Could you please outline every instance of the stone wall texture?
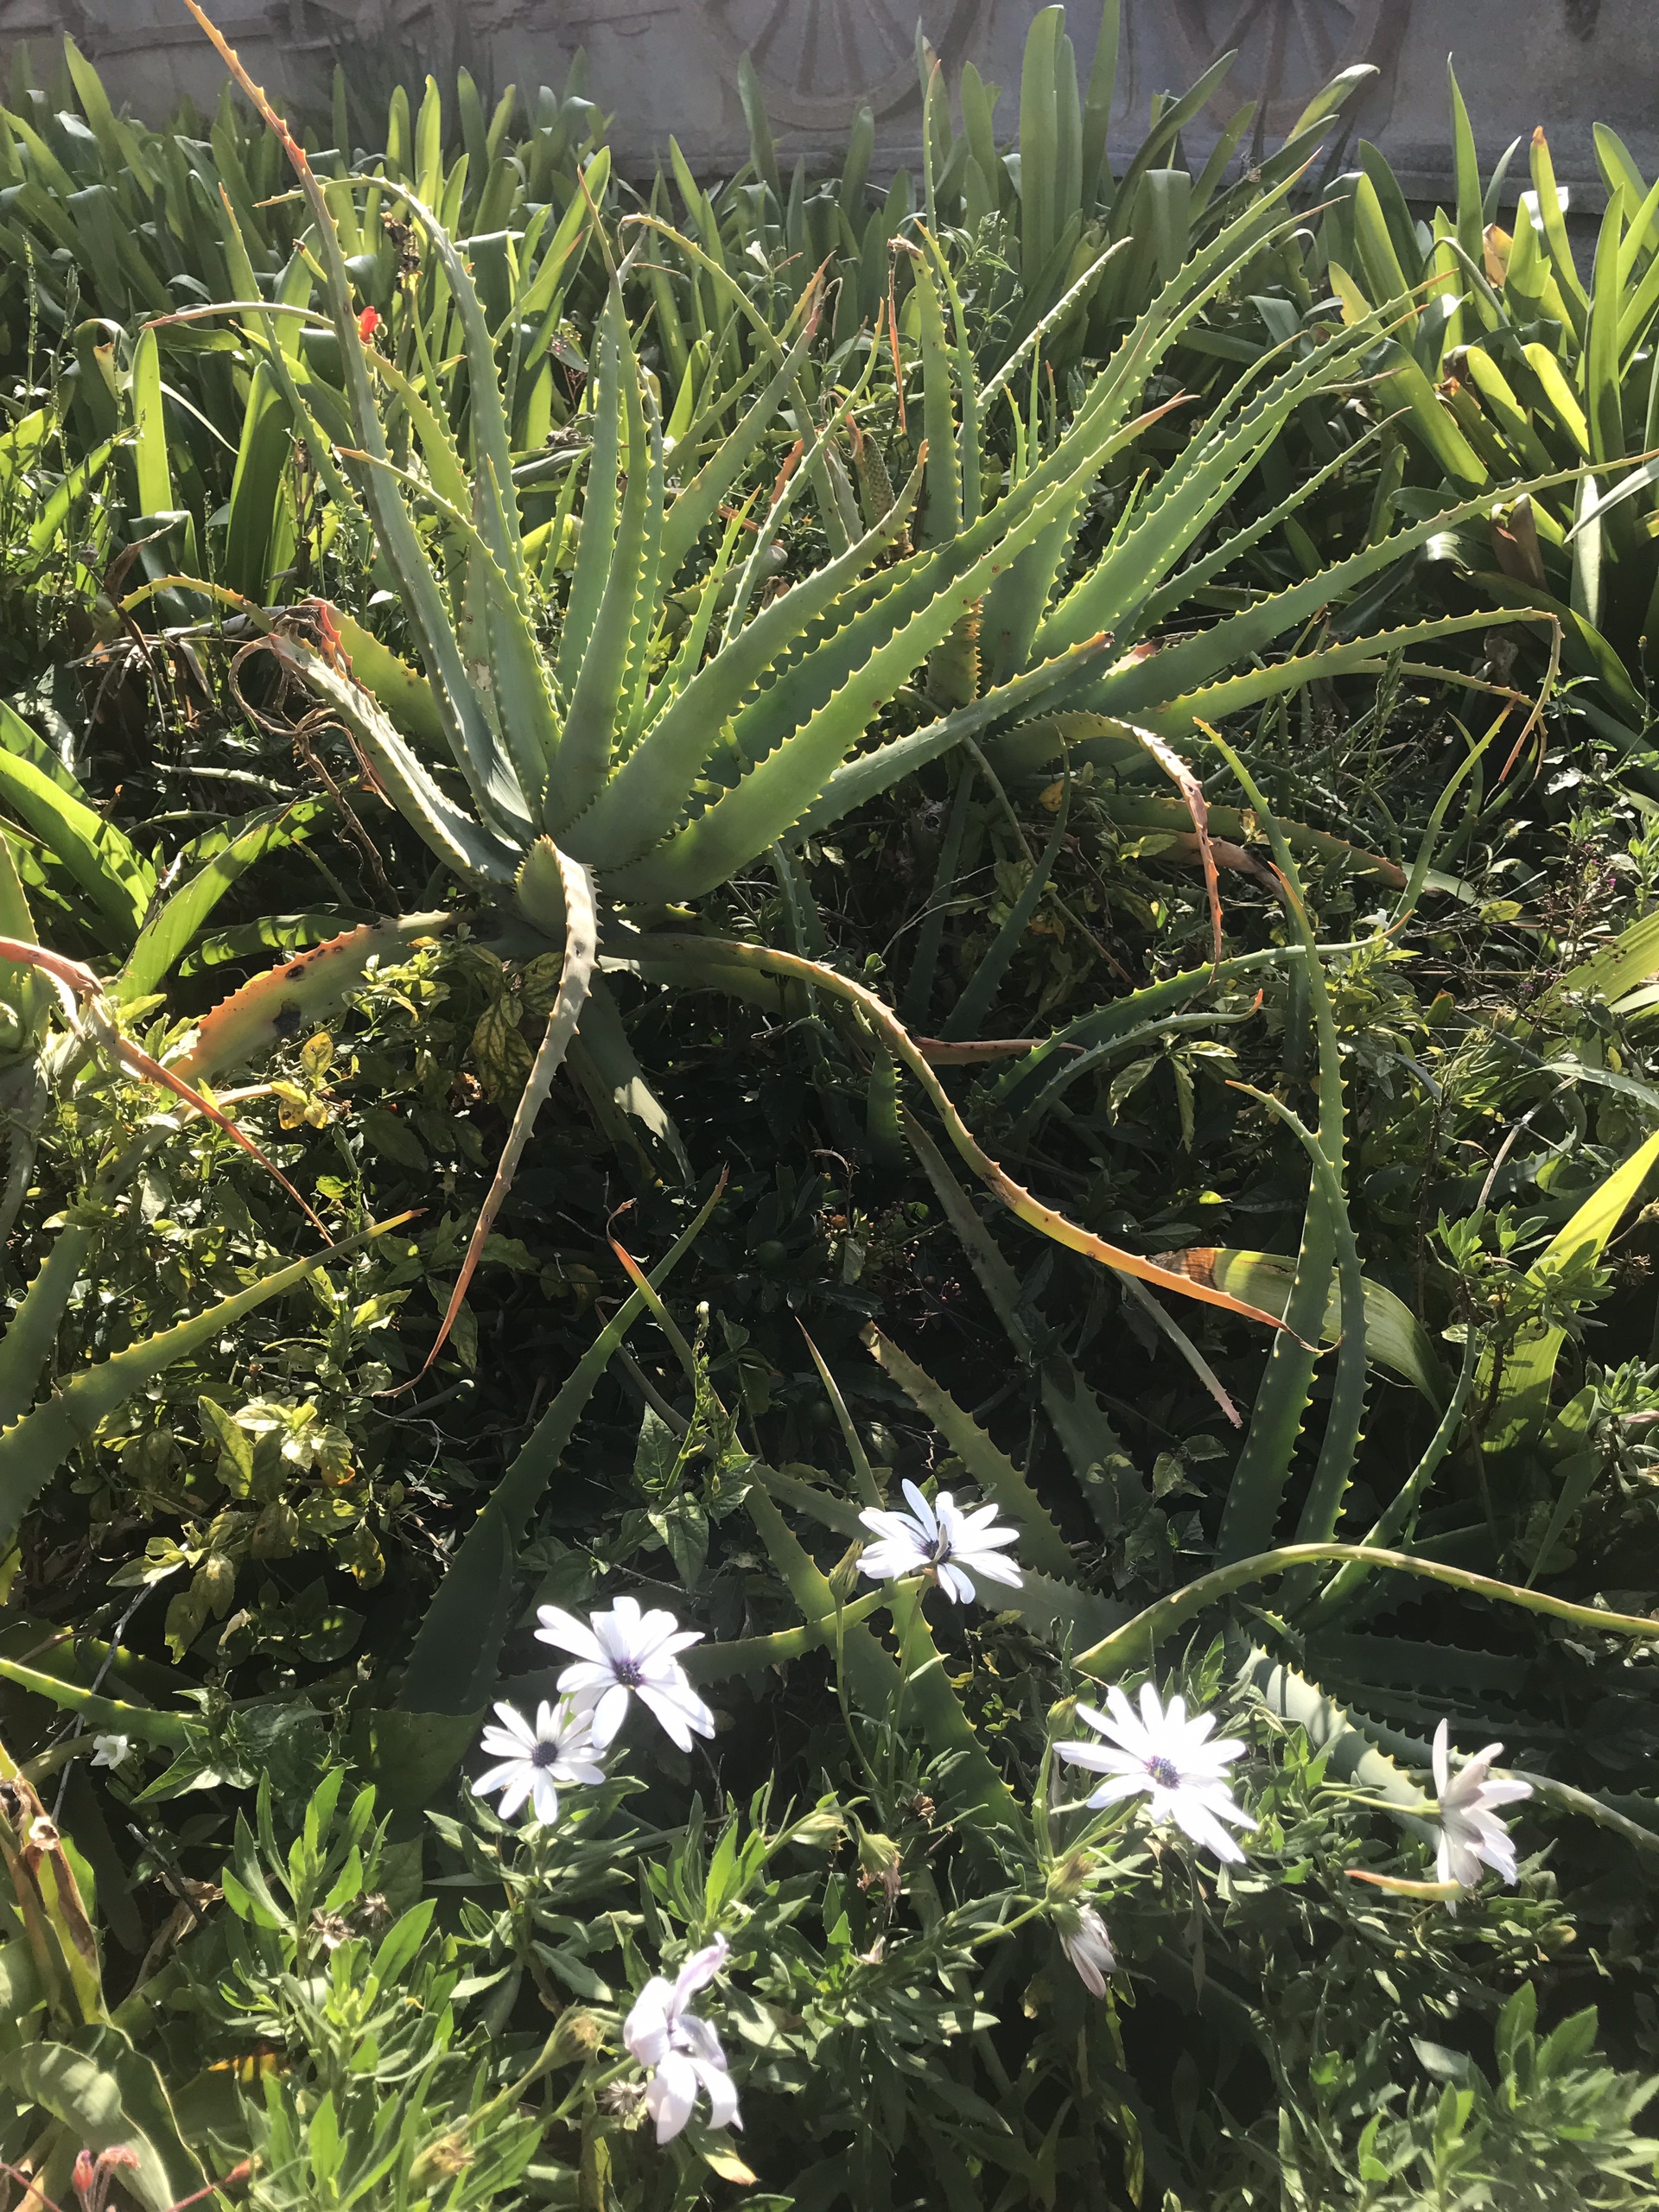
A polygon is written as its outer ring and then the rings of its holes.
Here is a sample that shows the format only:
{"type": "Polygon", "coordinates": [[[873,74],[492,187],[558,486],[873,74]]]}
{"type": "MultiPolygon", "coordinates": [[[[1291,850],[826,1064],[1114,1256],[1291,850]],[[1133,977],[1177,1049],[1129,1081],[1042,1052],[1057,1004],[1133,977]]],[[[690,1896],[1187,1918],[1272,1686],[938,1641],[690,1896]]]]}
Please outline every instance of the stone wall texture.
{"type": "MultiPolygon", "coordinates": [[[[588,52],[590,93],[613,118],[613,141],[626,162],[647,168],[671,132],[700,169],[716,174],[741,161],[747,139],[735,82],[738,56],[749,50],[762,77],[779,147],[791,151],[834,147],[861,99],[875,109],[882,156],[891,166],[913,152],[919,120],[912,39],[918,16],[950,70],[971,59],[988,82],[1001,85],[1011,130],[1022,42],[1038,0],[216,0],[215,16],[257,76],[290,102],[319,102],[342,51],[357,71],[444,75],[462,60],[494,86],[560,83],[576,48],[588,52]]],[[[1410,192],[1433,198],[1450,183],[1446,64],[1452,54],[1486,162],[1541,122],[1578,213],[1600,205],[1592,125],[1617,130],[1648,176],[1659,168],[1659,0],[1124,0],[1114,140],[1133,146],[1157,92],[1185,88],[1221,53],[1236,47],[1239,57],[1208,121],[1212,131],[1243,99],[1264,102],[1269,143],[1334,70],[1366,61],[1378,71],[1356,116],[1359,130],[1382,145],[1410,192]]],[[[180,0],[0,0],[0,62],[25,39],[39,70],[65,29],[95,59],[114,92],[148,121],[163,121],[181,92],[210,102],[219,92],[219,67],[180,0]]],[[[1096,0],[1072,0],[1067,22],[1086,69],[1100,21],[1096,0]]]]}

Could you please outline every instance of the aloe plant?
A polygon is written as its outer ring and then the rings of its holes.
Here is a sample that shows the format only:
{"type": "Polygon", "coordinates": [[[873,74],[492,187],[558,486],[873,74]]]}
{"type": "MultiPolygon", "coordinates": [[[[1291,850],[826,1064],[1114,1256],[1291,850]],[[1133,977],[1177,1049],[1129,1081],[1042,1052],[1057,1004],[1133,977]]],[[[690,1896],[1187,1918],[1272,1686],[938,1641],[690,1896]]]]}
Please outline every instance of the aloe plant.
{"type": "MultiPolygon", "coordinates": [[[[1280,522],[1290,502],[1190,556],[1297,406],[1351,373],[1364,340],[1340,333],[1223,403],[1154,486],[1129,498],[1102,550],[1074,574],[1070,553],[1094,486],[1171,407],[1146,409],[1147,385],[1180,336],[1269,237],[1284,179],[1175,272],[1053,440],[1012,393],[1042,334],[982,389],[944,258],[924,230],[916,269],[922,388],[917,460],[906,481],[860,514],[835,445],[882,356],[869,346],[860,380],[821,421],[804,416],[803,374],[818,334],[819,290],[810,286],[779,334],[728,278],[728,307],[747,321],[765,366],[726,383],[717,367],[676,410],[673,480],[657,398],[642,374],[618,276],[593,341],[587,454],[569,468],[543,544],[525,526],[511,429],[514,385],[473,272],[439,216],[412,193],[400,195],[449,288],[468,366],[466,437],[458,439],[429,364],[406,370],[378,353],[354,295],[335,200],[286,126],[198,7],[196,16],[286,151],[310,208],[345,385],[344,422],[293,387],[313,444],[338,449],[337,493],[378,542],[423,666],[418,679],[371,643],[360,674],[332,616],[318,645],[279,626],[267,645],[352,731],[387,793],[451,873],[564,950],[564,981],[474,1243],[476,1252],[591,993],[601,914],[615,948],[658,906],[698,898],[982,732],[1001,762],[1044,763],[1081,739],[1141,757],[1141,723],[1190,738],[1195,717],[1222,714],[1488,619],[1452,616],[1263,664],[1273,642],[1420,542],[1413,530],[1155,653],[1139,644],[1280,522]],[[804,482],[813,486],[830,557],[762,604],[766,556],[804,482]],[[753,551],[737,559],[759,454],[787,423],[798,463],[763,513],[753,551]],[[920,727],[868,742],[895,696],[926,669],[920,727]],[[992,408],[1012,405],[1017,416],[1014,465],[1000,486],[983,429],[992,408]],[[446,778],[406,732],[411,700],[449,755],[446,778]],[[682,634],[668,624],[668,594],[690,573],[693,610],[682,634]],[[569,534],[578,538],[567,589],[558,571],[569,534]],[[722,502],[746,499],[715,537],[722,502]],[[1052,710],[1093,715],[1084,731],[1052,710]]],[[[708,944],[661,954],[691,977],[740,969],[746,956],[708,944]]],[[[1033,1204],[1027,1217],[1052,1235],[1059,1217],[1033,1204]]]]}

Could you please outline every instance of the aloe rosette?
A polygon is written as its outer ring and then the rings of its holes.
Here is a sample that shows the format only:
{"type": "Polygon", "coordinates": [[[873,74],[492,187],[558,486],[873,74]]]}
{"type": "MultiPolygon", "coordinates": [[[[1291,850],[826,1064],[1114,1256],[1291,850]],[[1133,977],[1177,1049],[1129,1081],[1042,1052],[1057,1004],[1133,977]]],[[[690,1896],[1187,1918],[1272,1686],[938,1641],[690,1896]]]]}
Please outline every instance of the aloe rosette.
{"type": "MultiPolygon", "coordinates": [[[[583,1012],[609,1013],[596,971],[601,919],[608,958],[663,979],[728,985],[747,968],[797,975],[794,956],[652,930],[661,907],[703,897],[770,852],[789,849],[951,748],[982,737],[1010,769],[1046,765],[1074,747],[1156,761],[1191,785],[1168,746],[1191,741],[1194,724],[1326,674],[1374,668],[1417,641],[1486,622],[1462,615],[1269,660],[1275,642],[1412,546],[1416,529],[1155,651],[1158,631],[1276,524],[1279,508],[1230,533],[1212,529],[1295,407],[1353,373],[1367,341],[1353,333],[1315,334],[1260,384],[1241,384],[1150,487],[1129,498],[1103,549],[1079,569],[1073,554],[1102,474],[1181,402],[1147,405],[1148,385],[1178,339],[1271,236],[1289,177],[1211,240],[1161,289],[1055,436],[1012,401],[1017,376],[1035,367],[1044,328],[982,387],[947,260],[925,228],[910,256],[919,339],[922,433],[910,479],[859,512],[836,444],[886,351],[872,342],[858,386],[817,394],[821,286],[810,283],[779,333],[729,279],[731,311],[750,321],[760,359],[731,385],[711,375],[671,450],[614,273],[594,339],[583,410],[588,443],[569,461],[551,527],[526,531],[511,436],[512,372],[499,360],[512,316],[493,326],[465,253],[415,194],[396,188],[448,289],[467,378],[463,437],[424,351],[420,374],[381,353],[356,306],[333,201],[277,112],[192,0],[198,19],[283,147],[313,214],[313,246],[341,361],[343,391],[314,379],[289,391],[308,442],[337,457],[330,484],[377,541],[422,667],[417,676],[356,626],[324,618],[315,639],[279,630],[263,642],[350,730],[386,794],[454,877],[564,950],[562,985],[472,1245],[475,1255],[583,1012]],[[822,563],[767,597],[770,548],[794,502],[810,491],[829,547],[822,563]],[[780,435],[795,448],[767,507],[750,480],[780,435]],[[1002,471],[985,426],[1001,404],[1016,414],[1014,463],[1002,471]],[[886,736],[880,721],[901,693],[926,702],[919,728],[886,736]]],[[[1176,1291],[1273,1319],[1221,1291],[1090,1239],[1077,1248],[1176,1291]]],[[[1004,1201],[1048,1235],[1060,1219],[1006,1183],[950,1116],[952,1141],[1004,1201]]],[[[887,1028],[893,1017],[826,966],[809,977],[887,1028]]]]}

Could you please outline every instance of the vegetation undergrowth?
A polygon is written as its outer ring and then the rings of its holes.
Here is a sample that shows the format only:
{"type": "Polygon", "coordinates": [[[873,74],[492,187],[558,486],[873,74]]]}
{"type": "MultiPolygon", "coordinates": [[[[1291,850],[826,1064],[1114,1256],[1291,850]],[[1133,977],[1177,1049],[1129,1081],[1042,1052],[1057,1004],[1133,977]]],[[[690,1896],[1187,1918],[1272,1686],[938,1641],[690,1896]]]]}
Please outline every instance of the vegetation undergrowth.
{"type": "Polygon", "coordinates": [[[868,113],[837,175],[786,175],[747,67],[752,159],[734,178],[620,179],[583,82],[487,105],[466,72],[365,125],[359,75],[310,128],[279,116],[232,55],[219,111],[154,130],[115,111],[79,53],[0,106],[0,1031],[5,1327],[0,1347],[0,2171],[24,2204],[926,2208],[1659,2206],[1656,1744],[1659,865],[1648,688],[1659,201],[1611,134],[1593,279],[1579,275],[1541,133],[1518,211],[1480,168],[1453,79],[1457,207],[1420,220],[1332,86],[1274,149],[1243,109],[1201,165],[1185,145],[1226,72],[1162,102],[1122,174],[1107,156],[1117,9],[1081,73],[1058,7],[1037,16],[1014,115],[918,46],[921,168],[874,188],[868,113]]]}

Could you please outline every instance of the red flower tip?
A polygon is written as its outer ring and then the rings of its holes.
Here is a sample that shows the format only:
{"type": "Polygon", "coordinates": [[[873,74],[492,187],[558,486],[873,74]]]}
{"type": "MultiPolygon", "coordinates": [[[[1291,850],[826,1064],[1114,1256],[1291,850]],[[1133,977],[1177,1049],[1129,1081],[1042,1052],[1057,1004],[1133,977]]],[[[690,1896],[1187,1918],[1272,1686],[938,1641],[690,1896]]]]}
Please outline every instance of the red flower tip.
{"type": "Polygon", "coordinates": [[[378,312],[372,305],[364,309],[359,316],[357,327],[360,341],[367,345],[382,320],[378,312]]]}

